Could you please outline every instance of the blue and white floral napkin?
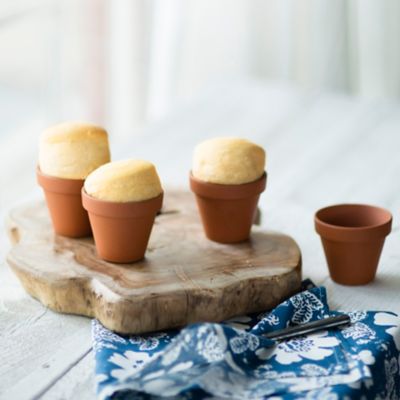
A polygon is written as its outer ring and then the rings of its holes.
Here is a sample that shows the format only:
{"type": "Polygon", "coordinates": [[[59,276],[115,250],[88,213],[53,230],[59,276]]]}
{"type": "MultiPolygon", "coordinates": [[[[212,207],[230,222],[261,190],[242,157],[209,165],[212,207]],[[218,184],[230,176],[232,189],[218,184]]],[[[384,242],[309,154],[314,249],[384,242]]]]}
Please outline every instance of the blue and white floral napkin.
{"type": "Polygon", "coordinates": [[[185,399],[260,399],[268,397],[276,399],[318,399],[355,398],[398,399],[400,395],[400,318],[392,312],[351,312],[351,326],[338,330],[326,331],[278,343],[265,338],[262,334],[292,325],[304,323],[337,314],[329,310],[324,287],[314,287],[295,295],[270,312],[264,314],[243,316],[221,324],[205,323],[191,325],[179,331],[160,332],[147,335],[122,337],[106,329],[97,321],[93,321],[93,347],[95,354],[97,391],[99,399],[153,399],[162,398],[185,399]]]}

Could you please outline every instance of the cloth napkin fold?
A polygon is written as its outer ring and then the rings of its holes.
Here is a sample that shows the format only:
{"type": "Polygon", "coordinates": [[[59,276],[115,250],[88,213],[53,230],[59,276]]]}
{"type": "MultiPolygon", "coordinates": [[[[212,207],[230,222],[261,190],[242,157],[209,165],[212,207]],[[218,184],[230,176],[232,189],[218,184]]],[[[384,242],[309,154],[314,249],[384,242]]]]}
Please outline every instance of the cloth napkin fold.
{"type": "Polygon", "coordinates": [[[349,312],[352,322],[350,326],[342,329],[320,332],[278,343],[263,337],[264,333],[338,314],[329,310],[325,287],[311,287],[290,298],[271,311],[263,314],[238,317],[221,324],[213,323],[193,324],[183,329],[137,336],[120,336],[104,328],[98,321],[94,320],[92,325],[93,347],[95,353],[97,393],[100,399],[155,399],[159,398],[196,399],[228,398],[233,399],[258,399],[269,397],[276,399],[317,398],[335,399],[344,397],[357,398],[364,396],[368,398],[397,399],[400,394],[399,364],[400,346],[400,318],[394,313],[365,311],[349,312]]]}

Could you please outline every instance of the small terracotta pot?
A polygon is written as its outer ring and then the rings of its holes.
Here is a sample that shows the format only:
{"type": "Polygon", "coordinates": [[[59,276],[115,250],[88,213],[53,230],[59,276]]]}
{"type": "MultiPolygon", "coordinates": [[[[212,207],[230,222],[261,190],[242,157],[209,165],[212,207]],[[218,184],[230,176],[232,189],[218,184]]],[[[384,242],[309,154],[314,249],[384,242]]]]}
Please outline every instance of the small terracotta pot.
{"type": "Polygon", "coordinates": [[[315,216],[315,227],[321,238],[331,277],[335,282],[346,285],[362,285],[371,282],[375,277],[380,256],[386,236],[391,232],[392,216],[390,212],[381,208],[367,205],[355,204],[342,204],[320,209],[315,216]]]}
{"type": "Polygon", "coordinates": [[[55,177],[47,175],[41,172],[39,166],[36,171],[38,184],[43,188],[47,204],[55,232],[60,235],[77,238],[91,235],[91,229],[88,216],[82,205],[81,190],[85,180],[75,179],[68,179],[55,177]]]}
{"type": "Polygon", "coordinates": [[[82,199],[84,208],[88,211],[98,255],[104,260],[119,263],[128,263],[137,261],[143,259],[156,215],[162,206],[163,192],[158,197],[143,201],[122,203],[99,200],[89,196],[82,188],[82,199]]]}
{"type": "Polygon", "coordinates": [[[237,185],[227,185],[205,182],[196,178],[190,173],[190,186],[195,195],[204,230],[207,237],[211,240],[222,243],[235,243],[247,240],[249,237],[252,224],[256,214],[259,197],[266,187],[267,174],[265,172],[261,178],[253,182],[237,185]]]}

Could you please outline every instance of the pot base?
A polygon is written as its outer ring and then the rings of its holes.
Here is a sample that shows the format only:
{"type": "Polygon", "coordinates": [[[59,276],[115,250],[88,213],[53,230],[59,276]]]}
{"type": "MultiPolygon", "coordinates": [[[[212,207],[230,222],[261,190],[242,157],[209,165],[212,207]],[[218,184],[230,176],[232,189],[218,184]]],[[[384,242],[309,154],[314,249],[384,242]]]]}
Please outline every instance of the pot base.
{"type": "Polygon", "coordinates": [[[43,189],[45,196],[47,205],[55,232],[59,235],[76,238],[91,236],[92,232],[87,212],[82,205],[81,190],[85,180],[59,178],[50,176],[43,174],[37,167],[37,179],[39,184],[43,189]]]}
{"type": "Polygon", "coordinates": [[[375,277],[382,249],[384,244],[384,240],[374,243],[351,243],[333,242],[323,239],[322,242],[331,278],[337,283],[344,285],[349,285],[354,286],[367,284],[373,281],[375,277]]]}
{"type": "Polygon", "coordinates": [[[375,277],[385,238],[391,232],[392,218],[391,213],[379,207],[360,204],[341,204],[324,208],[318,211],[315,216],[315,227],[321,238],[331,278],[336,282],[345,285],[363,285],[372,281],[375,277]]]}
{"type": "Polygon", "coordinates": [[[103,201],[89,196],[82,188],[82,197],[83,205],[88,212],[91,225],[98,254],[103,260],[119,263],[130,263],[138,261],[144,258],[145,253],[156,215],[159,211],[162,205],[163,197],[163,193],[156,197],[145,201],[123,203],[103,201]]]}
{"type": "Polygon", "coordinates": [[[242,242],[249,239],[252,225],[255,219],[257,211],[257,206],[260,194],[265,190],[267,176],[265,172],[257,181],[239,185],[227,185],[217,184],[201,181],[190,174],[190,187],[196,196],[196,200],[204,231],[207,238],[213,241],[226,244],[242,242]]]}
{"type": "Polygon", "coordinates": [[[79,238],[91,236],[92,232],[89,219],[88,214],[82,207],[82,200],[80,195],[70,195],[47,192],[45,191],[46,202],[49,210],[53,225],[54,231],[59,235],[75,238],[79,238]]]}
{"type": "Polygon", "coordinates": [[[155,218],[154,214],[146,218],[124,219],[114,219],[100,216],[89,213],[90,221],[93,227],[94,238],[98,255],[104,260],[115,263],[131,263],[139,261],[145,257],[145,253],[155,218]]]}
{"type": "Polygon", "coordinates": [[[207,238],[218,243],[230,244],[243,242],[249,239],[251,228],[256,214],[259,197],[258,195],[246,199],[228,200],[212,199],[196,196],[196,200],[202,221],[204,231],[207,238]]]}

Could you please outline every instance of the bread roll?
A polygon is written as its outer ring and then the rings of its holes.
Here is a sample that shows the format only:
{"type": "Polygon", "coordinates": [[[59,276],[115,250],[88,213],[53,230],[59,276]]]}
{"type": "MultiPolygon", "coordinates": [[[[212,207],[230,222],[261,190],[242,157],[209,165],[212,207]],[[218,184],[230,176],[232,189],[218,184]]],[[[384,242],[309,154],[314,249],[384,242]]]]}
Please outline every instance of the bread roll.
{"type": "Polygon", "coordinates": [[[203,181],[213,183],[231,185],[237,185],[255,181],[263,175],[265,168],[265,160],[266,156],[263,148],[245,139],[229,137],[217,137],[203,142],[196,146],[194,153],[192,169],[192,173],[194,177],[203,181]]]}
{"type": "Polygon", "coordinates": [[[138,160],[129,159],[109,163],[102,166],[91,173],[87,178],[84,185],[86,193],[93,197],[101,200],[117,202],[126,202],[147,200],[159,196],[162,192],[161,183],[155,167],[152,163],[142,160],[138,160]]]}
{"type": "Polygon", "coordinates": [[[61,178],[76,179],[85,179],[87,175],[100,166],[110,161],[110,154],[107,131],[102,128],[93,124],[77,122],[66,122],[48,128],[42,134],[40,139],[39,154],[39,167],[44,174],[61,178]]]}

